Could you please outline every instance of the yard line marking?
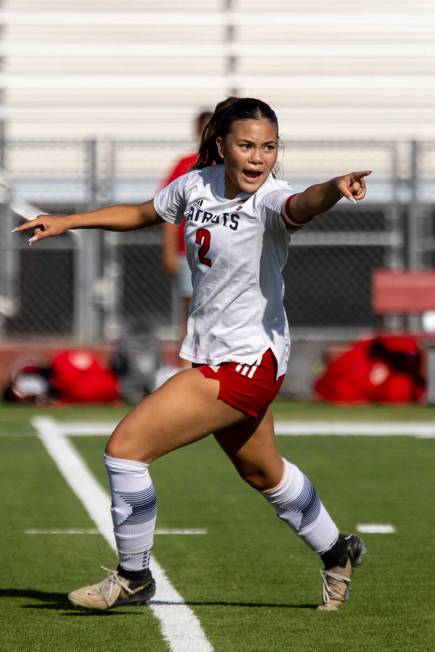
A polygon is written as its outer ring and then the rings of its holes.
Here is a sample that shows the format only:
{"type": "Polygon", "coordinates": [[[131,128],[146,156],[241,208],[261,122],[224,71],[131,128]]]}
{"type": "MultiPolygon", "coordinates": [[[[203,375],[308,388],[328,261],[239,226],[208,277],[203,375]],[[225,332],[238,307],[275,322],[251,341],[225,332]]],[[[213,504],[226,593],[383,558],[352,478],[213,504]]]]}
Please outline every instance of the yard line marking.
{"type": "Polygon", "coordinates": [[[392,534],[396,532],[395,527],[391,524],[358,524],[356,527],[357,531],[362,533],[377,534],[392,534]]]}
{"type": "Polygon", "coordinates": [[[410,436],[418,438],[435,438],[435,422],[359,422],[317,421],[308,422],[306,421],[276,421],[275,426],[276,434],[282,436],[302,436],[323,435],[346,436],[410,436]]]}
{"type": "MultiPolygon", "coordinates": [[[[99,529],[85,528],[31,528],[25,530],[25,534],[33,535],[37,534],[64,535],[69,535],[82,534],[91,535],[100,534],[99,529]]],[[[198,528],[196,529],[157,528],[154,533],[156,535],[175,535],[179,536],[192,535],[203,535],[207,534],[207,530],[198,528]]]]}
{"type": "Polygon", "coordinates": [[[51,535],[73,535],[80,534],[93,535],[100,534],[99,530],[90,528],[87,529],[83,528],[50,528],[44,529],[32,528],[25,530],[25,534],[32,535],[48,534],[51,535]]]}
{"type": "MultiPolygon", "coordinates": [[[[369,421],[365,422],[345,421],[287,421],[279,420],[274,423],[277,436],[321,436],[325,435],[342,436],[370,436],[374,437],[385,436],[409,436],[417,438],[430,439],[435,438],[435,422],[413,422],[383,421],[377,422],[369,421]]],[[[72,436],[109,435],[117,424],[113,422],[96,422],[87,424],[83,422],[57,422],[57,426],[64,435],[72,436]]]]}
{"type": "MultiPolygon", "coordinates": [[[[36,417],[30,421],[37,431],[39,437],[70,487],[82,502],[86,510],[102,535],[113,549],[116,550],[113,528],[110,512],[110,501],[108,495],[97,481],[71,443],[64,435],[64,429],[58,428],[58,422],[49,417],[36,417]]],[[[149,606],[160,622],[163,637],[172,652],[212,652],[213,648],[207,639],[195,614],[185,603],[183,598],[170,583],[162,567],[152,558],[150,567],[157,584],[157,594],[149,606]]]]}
{"type": "Polygon", "coordinates": [[[189,529],[165,528],[157,528],[155,532],[156,535],[182,535],[180,536],[189,535],[207,535],[207,529],[193,528],[189,529]]]}
{"type": "Polygon", "coordinates": [[[107,494],[91,473],[76,450],[57,427],[57,422],[49,417],[35,417],[30,421],[38,433],[39,437],[69,486],[82,502],[86,510],[96,525],[98,529],[112,548],[116,550],[112,522],[107,517],[107,513],[110,513],[110,501],[107,494]]]}
{"type": "Polygon", "coordinates": [[[118,423],[109,421],[105,422],[79,422],[81,421],[73,422],[64,421],[66,422],[56,421],[56,427],[58,432],[63,435],[74,436],[81,436],[102,435],[109,436],[118,423]]]}

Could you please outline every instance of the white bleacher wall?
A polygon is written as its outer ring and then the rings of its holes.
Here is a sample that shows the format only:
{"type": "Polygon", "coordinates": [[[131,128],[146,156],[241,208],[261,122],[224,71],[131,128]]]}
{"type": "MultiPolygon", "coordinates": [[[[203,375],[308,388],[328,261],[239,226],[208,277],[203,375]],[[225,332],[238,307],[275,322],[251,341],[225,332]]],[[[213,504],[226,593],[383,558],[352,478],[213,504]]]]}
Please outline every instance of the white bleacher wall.
{"type": "MultiPolygon", "coordinates": [[[[435,139],[435,1],[369,0],[353,6],[343,0],[210,0],[206,3],[195,0],[132,0],[125,3],[97,0],[4,0],[0,7],[0,51],[2,59],[0,87],[3,91],[2,116],[6,125],[6,135],[12,142],[21,139],[184,139],[184,143],[168,148],[150,150],[147,161],[143,150],[125,149],[117,158],[123,174],[130,174],[137,164],[137,174],[149,175],[151,189],[168,168],[168,160],[192,145],[192,120],[199,108],[210,108],[231,92],[264,98],[277,110],[282,140],[333,140],[401,141],[435,139]]],[[[349,146],[346,151],[310,149],[287,148],[282,159],[284,174],[308,179],[310,174],[336,174],[347,166],[373,165],[391,179],[394,164],[385,148],[361,158],[360,149],[349,146]]],[[[27,149],[10,150],[7,163],[12,175],[28,176],[27,170],[33,165],[27,149]]],[[[53,157],[38,157],[38,174],[53,175],[53,157]]],[[[399,159],[400,173],[409,177],[409,149],[403,147],[399,159]]]]}
{"type": "Polygon", "coordinates": [[[423,138],[435,136],[435,1],[371,0],[353,5],[343,0],[270,0],[266,3],[258,0],[210,0],[206,3],[195,0],[131,1],[124,3],[95,0],[11,0],[3,2],[1,14],[3,68],[0,77],[4,93],[9,137],[33,137],[92,136],[123,137],[190,136],[191,120],[198,107],[213,105],[234,88],[240,92],[268,99],[279,113],[282,136],[297,138],[423,138]],[[229,75],[229,54],[233,57],[233,70],[229,75]]]}

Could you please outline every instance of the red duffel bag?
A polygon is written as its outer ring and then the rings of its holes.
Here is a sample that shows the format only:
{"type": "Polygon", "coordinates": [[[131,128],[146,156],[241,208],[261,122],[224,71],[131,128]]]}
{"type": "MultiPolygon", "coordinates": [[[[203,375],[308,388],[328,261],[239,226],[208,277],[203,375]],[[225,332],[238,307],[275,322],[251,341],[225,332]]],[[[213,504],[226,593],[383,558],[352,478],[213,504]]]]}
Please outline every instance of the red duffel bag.
{"type": "Polygon", "coordinates": [[[93,353],[80,349],[76,350],[64,350],[55,355],[52,361],[52,384],[59,400],[67,402],[112,402],[119,399],[118,382],[117,377],[110,371],[104,367],[93,353]]]}
{"type": "Polygon", "coordinates": [[[330,363],[315,383],[314,389],[318,397],[331,402],[342,403],[365,403],[369,402],[392,403],[401,403],[420,402],[424,399],[425,383],[422,371],[422,353],[415,338],[409,336],[385,335],[359,341],[330,363]]]}

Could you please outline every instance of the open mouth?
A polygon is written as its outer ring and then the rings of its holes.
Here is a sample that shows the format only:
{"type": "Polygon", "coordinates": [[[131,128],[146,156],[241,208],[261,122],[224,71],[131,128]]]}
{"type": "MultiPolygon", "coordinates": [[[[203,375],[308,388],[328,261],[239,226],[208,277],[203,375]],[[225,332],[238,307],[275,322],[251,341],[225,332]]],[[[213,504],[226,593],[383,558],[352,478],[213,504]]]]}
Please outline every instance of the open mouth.
{"type": "Polygon", "coordinates": [[[262,173],[261,171],[249,170],[243,170],[243,175],[249,179],[255,180],[261,177],[262,173]]]}

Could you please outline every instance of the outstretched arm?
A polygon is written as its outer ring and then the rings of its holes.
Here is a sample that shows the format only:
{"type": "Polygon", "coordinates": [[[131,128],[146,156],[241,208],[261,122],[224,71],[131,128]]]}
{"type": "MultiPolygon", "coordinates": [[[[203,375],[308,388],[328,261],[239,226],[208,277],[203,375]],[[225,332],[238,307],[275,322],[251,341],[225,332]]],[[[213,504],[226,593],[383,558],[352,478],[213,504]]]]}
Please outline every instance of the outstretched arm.
{"type": "Polygon", "coordinates": [[[42,215],[19,226],[15,230],[16,232],[33,231],[33,235],[30,239],[30,243],[50,237],[59,235],[70,229],[87,228],[97,228],[114,231],[127,231],[155,225],[164,221],[155,211],[153,199],[138,205],[128,204],[111,206],[93,211],[67,215],[42,215]]]}
{"type": "Polygon", "coordinates": [[[333,207],[343,196],[353,203],[361,200],[365,197],[366,191],[365,177],[372,173],[369,171],[359,171],[336,177],[326,182],[308,187],[306,190],[291,197],[287,205],[287,210],[289,219],[294,221],[296,225],[303,225],[317,215],[326,211],[333,207]]]}
{"type": "Polygon", "coordinates": [[[179,265],[178,254],[178,247],[179,231],[180,225],[177,225],[169,223],[165,223],[163,227],[162,263],[164,271],[170,275],[174,275],[177,273],[179,265]]]}

